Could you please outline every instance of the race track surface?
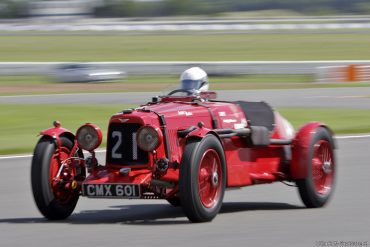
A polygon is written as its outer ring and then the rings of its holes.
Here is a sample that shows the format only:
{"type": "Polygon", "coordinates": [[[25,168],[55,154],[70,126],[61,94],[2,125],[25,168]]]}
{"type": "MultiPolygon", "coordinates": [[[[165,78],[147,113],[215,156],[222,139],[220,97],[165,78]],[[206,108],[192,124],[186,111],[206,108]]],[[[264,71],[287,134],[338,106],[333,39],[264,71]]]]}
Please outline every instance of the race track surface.
{"type": "MultiPolygon", "coordinates": [[[[370,109],[370,87],[354,87],[352,88],[323,88],[301,89],[267,90],[241,90],[217,91],[219,100],[235,100],[258,101],[265,101],[275,107],[332,107],[345,108],[370,109]]],[[[160,94],[157,92],[136,93],[132,92],[130,93],[110,93],[88,94],[70,94],[48,95],[34,95],[12,96],[0,96],[0,103],[27,104],[76,104],[80,103],[86,104],[90,103],[95,104],[142,104],[151,100],[152,97],[160,94]]]]}
{"type": "Polygon", "coordinates": [[[154,200],[130,200],[80,199],[74,214],[67,220],[56,222],[47,221],[39,214],[32,199],[30,185],[30,158],[0,159],[0,247],[15,246],[80,246],[184,246],[321,246],[336,242],[360,241],[370,246],[369,230],[370,226],[369,208],[370,202],[370,180],[369,150],[370,142],[369,138],[339,140],[337,154],[338,171],[336,191],[331,201],[325,208],[315,209],[304,208],[294,187],[288,187],[280,183],[254,186],[227,192],[221,212],[212,223],[190,224],[180,208],[174,208],[164,201],[154,200]]]}

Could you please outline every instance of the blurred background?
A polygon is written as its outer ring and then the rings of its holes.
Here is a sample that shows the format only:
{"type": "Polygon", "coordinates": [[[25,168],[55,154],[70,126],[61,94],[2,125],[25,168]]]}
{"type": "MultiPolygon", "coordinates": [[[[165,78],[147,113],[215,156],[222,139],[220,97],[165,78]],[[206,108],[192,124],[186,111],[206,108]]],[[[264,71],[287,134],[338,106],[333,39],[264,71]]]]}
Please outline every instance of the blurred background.
{"type": "MultiPolygon", "coordinates": [[[[239,14],[248,14],[239,12],[245,12],[265,10],[280,11],[288,13],[292,15],[327,15],[358,14],[363,15],[369,14],[370,10],[370,3],[365,0],[348,1],[342,0],[317,0],[313,1],[305,0],[298,1],[290,0],[279,1],[267,0],[251,0],[247,1],[239,0],[136,0],[46,0],[42,1],[38,0],[2,0],[1,13],[1,18],[46,17],[56,16],[103,17],[158,17],[169,16],[192,15],[210,15],[214,17],[239,16],[239,14]]],[[[258,15],[255,13],[249,13],[249,15],[258,15]]]]}
{"type": "Polygon", "coordinates": [[[282,1],[256,0],[80,0],[37,1],[30,0],[0,0],[0,154],[23,153],[31,152],[40,130],[49,127],[56,118],[73,131],[83,122],[95,122],[101,125],[104,131],[110,115],[128,106],[134,106],[145,102],[168,87],[177,87],[180,73],[191,66],[200,66],[209,74],[211,85],[210,89],[218,91],[220,96],[228,98],[227,91],[244,91],[243,100],[265,100],[284,113],[297,129],[305,120],[322,120],[331,125],[338,134],[362,133],[370,131],[370,117],[367,102],[370,77],[370,3],[365,0],[348,1],[342,0],[286,0],[282,1]],[[317,104],[301,103],[304,97],[317,104]],[[362,99],[359,103],[345,102],[362,99]],[[135,93],[135,99],[126,96],[135,93]],[[113,93],[118,97],[107,96],[113,93]]]}

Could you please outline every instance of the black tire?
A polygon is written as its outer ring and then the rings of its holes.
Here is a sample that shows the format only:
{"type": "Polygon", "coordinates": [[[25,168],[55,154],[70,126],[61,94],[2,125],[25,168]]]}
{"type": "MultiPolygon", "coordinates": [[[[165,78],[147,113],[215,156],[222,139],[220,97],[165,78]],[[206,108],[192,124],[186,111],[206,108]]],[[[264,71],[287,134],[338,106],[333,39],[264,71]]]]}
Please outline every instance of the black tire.
{"type": "Polygon", "coordinates": [[[179,197],[171,197],[173,198],[169,198],[167,199],[168,203],[175,207],[177,207],[181,206],[181,202],[179,197]]]}
{"type": "MultiPolygon", "coordinates": [[[[53,139],[46,137],[42,137],[39,141],[35,148],[31,168],[31,182],[34,199],[37,206],[42,215],[51,220],[60,220],[69,217],[72,213],[76,205],[79,198],[79,194],[77,190],[72,192],[68,201],[61,203],[56,199],[51,187],[50,178],[50,170],[51,160],[56,150],[56,145],[53,139]]],[[[72,141],[65,137],[61,137],[61,146],[71,150],[73,146],[72,141]]]]}
{"type": "Polygon", "coordinates": [[[192,140],[186,144],[180,167],[180,178],[179,182],[180,198],[183,210],[191,222],[204,222],[211,221],[218,213],[222,205],[223,198],[226,184],[226,163],[223,148],[219,140],[214,135],[206,135],[201,141],[197,140],[192,140]],[[208,207],[202,201],[199,189],[200,164],[204,156],[209,152],[216,157],[216,153],[219,159],[219,171],[221,171],[221,183],[217,174],[216,184],[217,188],[216,196],[212,205],[208,207]]]}
{"type": "MultiPolygon", "coordinates": [[[[298,188],[299,193],[302,200],[306,207],[311,208],[315,208],[324,206],[328,201],[332,195],[334,190],[335,184],[336,163],[335,159],[334,146],[334,142],[331,134],[327,128],[321,127],[316,130],[316,131],[311,141],[308,152],[308,159],[306,164],[307,170],[307,177],[296,181],[298,188]],[[313,170],[313,160],[315,153],[315,145],[320,146],[319,143],[325,143],[325,148],[330,155],[331,163],[327,172],[328,173],[324,172],[325,168],[322,168],[322,175],[323,181],[327,181],[326,179],[330,178],[327,183],[330,185],[330,189],[327,191],[323,191],[319,192],[316,186],[314,181],[313,170]]],[[[329,186],[324,187],[328,188],[329,186]]]]}

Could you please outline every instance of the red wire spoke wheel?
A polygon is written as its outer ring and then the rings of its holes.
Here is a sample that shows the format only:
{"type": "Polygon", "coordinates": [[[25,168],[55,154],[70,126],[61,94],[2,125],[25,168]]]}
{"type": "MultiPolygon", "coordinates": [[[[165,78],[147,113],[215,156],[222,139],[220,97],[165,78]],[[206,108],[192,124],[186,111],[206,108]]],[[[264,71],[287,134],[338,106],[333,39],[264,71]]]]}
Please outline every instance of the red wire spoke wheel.
{"type": "Polygon", "coordinates": [[[322,127],[318,127],[312,137],[310,146],[308,148],[308,158],[306,162],[307,170],[307,177],[296,181],[301,198],[305,205],[310,208],[322,207],[326,204],[333,193],[335,185],[335,181],[336,167],[334,149],[334,142],[331,134],[328,129],[322,127]]]}
{"type": "Polygon", "coordinates": [[[65,162],[68,157],[70,153],[70,149],[66,146],[62,146],[59,153],[54,153],[51,158],[50,165],[50,169],[49,178],[51,189],[54,195],[56,201],[61,204],[67,204],[74,199],[74,195],[57,181],[60,179],[72,179],[75,175],[75,169],[71,169],[67,172],[62,168],[59,178],[57,177],[61,167],[61,163],[65,162]]]}
{"type": "Polygon", "coordinates": [[[217,137],[213,135],[206,135],[202,140],[197,139],[189,140],[185,147],[180,166],[180,173],[179,188],[181,205],[186,216],[193,222],[204,222],[211,221],[218,213],[221,207],[226,184],[226,164],[223,147],[217,137]]]}
{"type": "Polygon", "coordinates": [[[333,153],[329,143],[327,140],[319,140],[314,146],[314,152],[312,162],[312,177],[315,188],[318,194],[324,195],[328,194],[332,188],[333,184],[333,180],[334,168],[335,168],[333,160],[333,153]]]}
{"type": "Polygon", "coordinates": [[[211,148],[204,153],[200,163],[199,172],[199,182],[198,180],[199,189],[198,187],[200,199],[203,205],[207,208],[212,208],[218,201],[220,196],[222,181],[222,169],[221,162],[218,155],[216,151],[211,148]]]}
{"type": "Polygon", "coordinates": [[[69,156],[73,146],[73,141],[65,137],[60,137],[60,146],[58,149],[56,146],[55,140],[49,137],[42,137],[37,144],[34,151],[31,168],[31,182],[34,199],[39,210],[47,219],[56,220],[64,219],[71,215],[77,203],[79,196],[79,192],[70,188],[66,188],[66,182],[71,181],[76,174],[75,168],[60,169],[62,164],[64,163],[69,156]]]}

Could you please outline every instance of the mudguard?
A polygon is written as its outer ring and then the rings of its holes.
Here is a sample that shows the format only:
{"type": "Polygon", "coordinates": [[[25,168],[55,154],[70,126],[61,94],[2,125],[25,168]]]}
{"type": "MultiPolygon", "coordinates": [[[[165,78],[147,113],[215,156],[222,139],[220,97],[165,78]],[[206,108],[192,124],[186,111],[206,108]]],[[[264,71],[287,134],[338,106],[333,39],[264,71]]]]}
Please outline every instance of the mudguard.
{"type": "Polygon", "coordinates": [[[60,123],[56,122],[54,122],[54,127],[41,131],[40,134],[42,136],[48,136],[56,140],[57,147],[58,145],[59,147],[61,143],[60,138],[61,136],[65,136],[71,140],[73,143],[75,139],[75,138],[74,134],[69,130],[65,128],[61,127],[60,123]]]}
{"type": "Polygon", "coordinates": [[[188,134],[187,138],[195,137],[202,138],[210,132],[210,129],[202,127],[203,128],[198,128],[188,134]]]}
{"type": "Polygon", "coordinates": [[[202,127],[200,128],[198,128],[191,132],[187,135],[187,140],[194,138],[199,139],[199,140],[203,138],[208,134],[212,134],[212,135],[216,136],[216,138],[220,141],[221,145],[223,145],[223,141],[222,143],[221,139],[218,134],[210,129],[202,127]]]}
{"type": "Polygon", "coordinates": [[[306,177],[308,172],[307,167],[307,162],[309,154],[309,148],[313,137],[315,133],[318,128],[323,127],[327,129],[332,133],[333,133],[324,123],[316,122],[310,122],[301,127],[297,133],[293,141],[292,146],[292,159],[290,167],[290,175],[293,180],[298,179],[302,179],[306,177]]]}

